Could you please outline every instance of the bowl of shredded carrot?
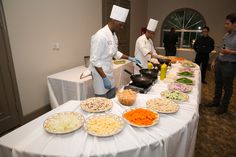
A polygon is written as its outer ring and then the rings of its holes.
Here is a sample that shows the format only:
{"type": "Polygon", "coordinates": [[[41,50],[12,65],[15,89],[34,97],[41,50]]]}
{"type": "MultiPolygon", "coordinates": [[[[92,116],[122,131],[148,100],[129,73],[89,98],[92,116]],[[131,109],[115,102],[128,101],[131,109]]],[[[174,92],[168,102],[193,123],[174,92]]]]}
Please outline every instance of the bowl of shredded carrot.
{"type": "Polygon", "coordinates": [[[178,61],[182,61],[186,59],[182,57],[170,56],[167,58],[171,60],[171,63],[176,63],[178,61]]]}
{"type": "Polygon", "coordinates": [[[158,123],[159,121],[159,114],[156,112],[150,109],[146,108],[130,108],[124,112],[123,115],[124,120],[131,125],[137,127],[149,127],[154,125],[158,123]]]}

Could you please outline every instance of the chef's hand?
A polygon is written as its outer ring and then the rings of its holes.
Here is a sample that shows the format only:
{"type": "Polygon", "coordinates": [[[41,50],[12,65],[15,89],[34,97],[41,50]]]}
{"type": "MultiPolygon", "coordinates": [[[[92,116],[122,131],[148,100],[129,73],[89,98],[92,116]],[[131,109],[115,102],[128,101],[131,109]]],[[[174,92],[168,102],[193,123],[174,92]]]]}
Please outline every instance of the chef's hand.
{"type": "Polygon", "coordinates": [[[136,63],[137,64],[141,64],[141,63],[137,58],[133,57],[130,57],[129,55],[128,60],[129,60],[136,63]]]}
{"type": "Polygon", "coordinates": [[[105,89],[111,89],[112,87],[110,80],[106,77],[102,78],[103,80],[103,82],[105,89]]]}

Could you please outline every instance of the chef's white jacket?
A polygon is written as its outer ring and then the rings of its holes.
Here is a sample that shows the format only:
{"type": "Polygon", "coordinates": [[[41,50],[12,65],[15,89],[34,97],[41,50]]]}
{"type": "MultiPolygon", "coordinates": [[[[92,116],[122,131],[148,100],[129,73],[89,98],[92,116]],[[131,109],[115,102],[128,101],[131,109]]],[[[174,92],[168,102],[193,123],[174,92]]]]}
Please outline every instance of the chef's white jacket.
{"type": "MultiPolygon", "coordinates": [[[[147,39],[146,35],[144,34],[142,35],[136,40],[135,51],[135,58],[139,59],[141,63],[141,65],[143,68],[147,68],[147,62],[151,59],[151,55],[146,55],[150,52],[152,52],[152,54],[156,54],[157,56],[157,54],[152,41],[151,39],[147,39]]],[[[135,74],[139,73],[140,68],[135,65],[134,68],[134,72],[135,74]]]]}
{"type": "Polygon", "coordinates": [[[111,82],[113,88],[114,86],[113,69],[112,58],[119,59],[121,58],[123,54],[122,53],[118,51],[118,40],[116,34],[111,32],[111,31],[108,26],[109,25],[106,25],[94,34],[91,39],[90,58],[90,69],[92,73],[93,79],[93,85],[95,93],[101,95],[107,93],[108,91],[104,86],[102,78],[96,70],[95,67],[101,67],[108,78],[111,82]]]}

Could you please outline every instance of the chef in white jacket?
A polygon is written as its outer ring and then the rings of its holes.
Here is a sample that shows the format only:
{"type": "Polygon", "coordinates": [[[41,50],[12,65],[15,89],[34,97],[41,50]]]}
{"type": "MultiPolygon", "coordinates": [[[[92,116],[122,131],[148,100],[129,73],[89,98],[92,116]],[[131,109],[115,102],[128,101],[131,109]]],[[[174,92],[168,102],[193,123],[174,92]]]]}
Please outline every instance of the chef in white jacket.
{"type": "MultiPolygon", "coordinates": [[[[135,56],[139,61],[140,59],[141,65],[143,68],[147,68],[147,64],[149,60],[150,61],[151,58],[157,58],[157,54],[153,44],[153,42],[151,38],[153,38],[158,22],[158,21],[151,18],[150,19],[145,34],[141,35],[136,41],[135,50],[135,56]]],[[[139,73],[140,68],[135,65],[134,68],[134,72],[135,74],[139,73]]]]}
{"type": "Polygon", "coordinates": [[[118,59],[122,58],[123,59],[128,59],[133,62],[138,63],[140,63],[140,61],[133,57],[129,57],[123,54],[119,51],[118,50],[118,40],[116,34],[116,32],[122,29],[123,29],[129,10],[125,8],[120,7],[116,5],[113,5],[112,10],[110,16],[110,20],[107,25],[102,28],[95,33],[92,37],[91,39],[90,58],[90,69],[92,73],[93,81],[93,85],[96,97],[97,96],[111,98],[115,97],[116,88],[115,88],[114,84],[113,69],[112,58],[118,59]]]}

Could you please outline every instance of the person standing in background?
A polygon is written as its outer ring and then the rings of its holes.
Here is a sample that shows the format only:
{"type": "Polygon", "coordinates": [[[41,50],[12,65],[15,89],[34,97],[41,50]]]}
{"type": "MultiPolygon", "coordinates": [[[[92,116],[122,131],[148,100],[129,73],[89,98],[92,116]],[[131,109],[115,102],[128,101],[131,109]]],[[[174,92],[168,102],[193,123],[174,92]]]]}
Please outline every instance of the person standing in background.
{"type": "Polygon", "coordinates": [[[211,67],[215,70],[215,90],[214,97],[212,102],[206,105],[206,106],[211,107],[218,107],[216,111],[216,114],[222,114],[228,111],[228,107],[233,93],[233,84],[236,72],[236,13],[233,13],[226,16],[225,23],[224,25],[227,31],[226,35],[224,36],[222,48],[219,50],[219,54],[216,58],[212,63],[211,67]],[[224,94],[222,99],[222,91],[224,88],[224,94]]]}
{"type": "Polygon", "coordinates": [[[113,57],[117,59],[127,59],[131,61],[136,63],[140,63],[140,61],[133,57],[127,56],[118,51],[118,40],[116,34],[119,30],[123,29],[129,10],[125,8],[120,7],[116,5],[113,5],[112,10],[110,16],[110,20],[107,25],[102,28],[93,35],[91,39],[90,56],[90,65],[89,67],[92,73],[93,81],[93,85],[95,93],[95,96],[110,98],[111,98],[115,97],[116,91],[116,89],[114,85],[113,66],[112,61],[113,57]]]}
{"type": "Polygon", "coordinates": [[[166,56],[176,56],[176,42],[178,42],[178,37],[176,33],[175,32],[175,28],[172,27],[170,31],[171,32],[168,32],[164,37],[164,41],[163,39],[164,45],[166,56]]]}
{"type": "MultiPolygon", "coordinates": [[[[150,59],[155,57],[156,59],[157,55],[156,50],[155,50],[152,39],[155,33],[156,28],[158,23],[158,21],[151,18],[150,17],[148,25],[146,29],[146,32],[142,35],[136,40],[135,51],[135,56],[139,61],[140,59],[141,65],[143,68],[147,68],[148,61],[150,61],[150,59]]],[[[135,74],[139,73],[140,68],[135,65],[134,66],[134,72],[135,74]]]]}
{"type": "Polygon", "coordinates": [[[195,42],[193,47],[196,52],[195,63],[201,66],[201,75],[202,83],[207,84],[206,80],[205,82],[206,72],[207,68],[209,59],[209,55],[214,48],[214,41],[209,35],[209,26],[208,28],[207,26],[202,28],[202,36],[198,38],[195,42]]]}

